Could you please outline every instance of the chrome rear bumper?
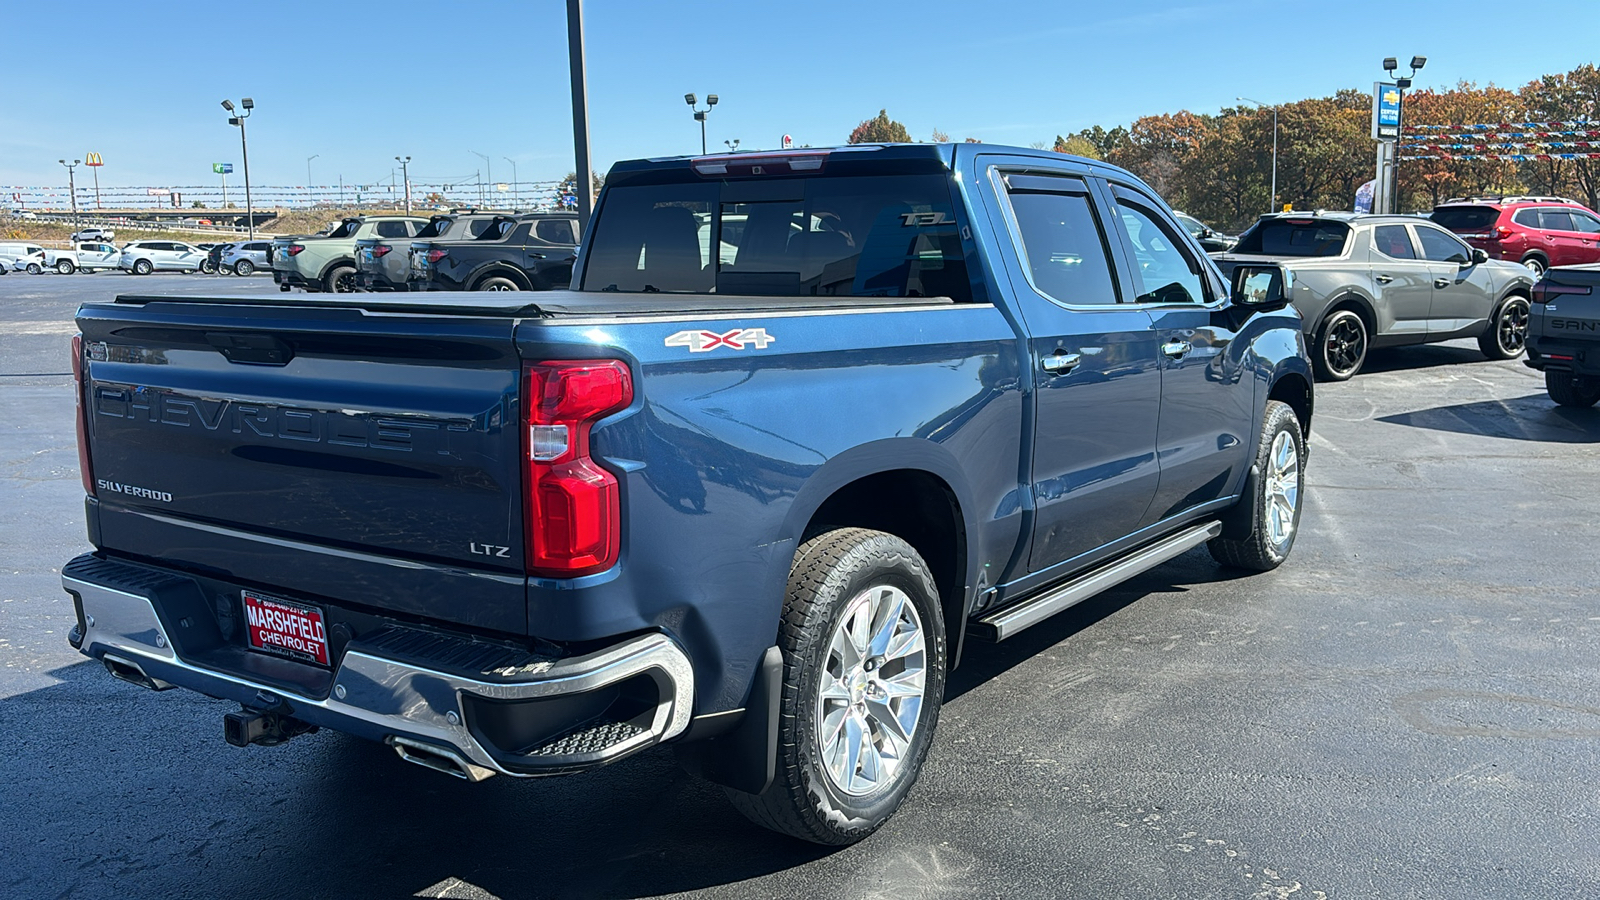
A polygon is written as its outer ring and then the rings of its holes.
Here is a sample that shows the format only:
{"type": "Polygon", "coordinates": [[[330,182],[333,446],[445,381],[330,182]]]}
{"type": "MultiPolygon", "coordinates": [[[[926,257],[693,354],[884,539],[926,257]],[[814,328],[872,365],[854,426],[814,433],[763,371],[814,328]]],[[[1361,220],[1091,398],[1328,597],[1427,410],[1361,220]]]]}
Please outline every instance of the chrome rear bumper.
{"type": "Polygon", "coordinates": [[[186,659],[175,649],[170,628],[142,586],[185,578],[142,567],[95,560],[95,565],[69,565],[63,572],[63,588],[79,599],[81,615],[74,644],[120,678],[158,690],[180,687],[247,704],[262,696],[282,701],[286,713],[305,722],[387,742],[405,759],[474,781],[499,773],[525,777],[577,771],[602,765],[679,735],[688,727],[692,715],[694,682],[690,660],[671,637],[658,633],[642,634],[589,654],[543,661],[506,677],[480,677],[388,658],[357,640],[350,643],[334,671],[328,697],[306,696],[186,659]],[[475,711],[572,696],[623,686],[626,681],[647,697],[626,722],[574,723],[575,728],[532,748],[494,747],[475,711]],[[126,571],[100,576],[109,567],[126,571]]]}

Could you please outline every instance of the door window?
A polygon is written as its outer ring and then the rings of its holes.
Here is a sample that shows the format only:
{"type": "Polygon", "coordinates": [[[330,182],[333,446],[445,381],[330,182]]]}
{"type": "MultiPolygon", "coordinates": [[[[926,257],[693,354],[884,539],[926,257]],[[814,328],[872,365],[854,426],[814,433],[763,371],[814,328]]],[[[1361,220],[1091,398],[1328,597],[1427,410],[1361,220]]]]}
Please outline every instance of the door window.
{"type": "Polygon", "coordinates": [[[1028,177],[1028,184],[1058,182],[1063,190],[1076,186],[1072,192],[1054,192],[1012,189],[1009,194],[1022,243],[1020,250],[1034,287],[1042,294],[1060,303],[1070,305],[1092,305],[1115,304],[1119,299],[1111,269],[1105,235],[1095,215],[1084,185],[1075,179],[1028,177]]]}
{"type": "Polygon", "coordinates": [[[1382,225],[1374,228],[1374,243],[1378,252],[1393,259],[1415,259],[1416,255],[1407,229],[1402,225],[1382,225]]]}
{"type": "Polygon", "coordinates": [[[573,234],[572,224],[570,220],[562,219],[546,219],[537,221],[536,234],[538,238],[549,243],[562,244],[576,244],[573,234]]]}
{"type": "Polygon", "coordinates": [[[1569,212],[1575,231],[1591,234],[1600,233],[1600,219],[1588,213],[1573,210],[1569,212]]]}
{"type": "Polygon", "coordinates": [[[1417,226],[1416,231],[1424,258],[1430,261],[1447,262],[1460,264],[1468,262],[1471,257],[1465,245],[1449,234],[1433,227],[1417,226]]]}
{"type": "Polygon", "coordinates": [[[1186,253],[1170,228],[1145,209],[1123,201],[1118,202],[1118,218],[1135,261],[1135,275],[1140,283],[1136,286],[1138,302],[1171,303],[1200,303],[1205,301],[1204,277],[1199,263],[1186,253]]]}
{"type": "Polygon", "coordinates": [[[1568,231],[1573,231],[1574,229],[1571,217],[1568,211],[1564,209],[1553,209],[1548,208],[1539,210],[1540,227],[1545,230],[1568,231]]]}

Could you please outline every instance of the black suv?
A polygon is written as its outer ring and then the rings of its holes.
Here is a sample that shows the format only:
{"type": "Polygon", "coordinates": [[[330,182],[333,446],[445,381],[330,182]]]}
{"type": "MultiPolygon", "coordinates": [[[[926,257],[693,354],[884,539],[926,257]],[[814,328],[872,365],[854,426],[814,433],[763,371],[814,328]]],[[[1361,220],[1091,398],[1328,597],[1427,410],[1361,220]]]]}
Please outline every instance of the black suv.
{"type": "Polygon", "coordinates": [[[576,213],[552,212],[499,216],[475,239],[466,240],[415,241],[412,246],[409,286],[412,290],[462,291],[469,290],[513,291],[561,289],[569,284],[579,237],[579,228],[576,213]]]}

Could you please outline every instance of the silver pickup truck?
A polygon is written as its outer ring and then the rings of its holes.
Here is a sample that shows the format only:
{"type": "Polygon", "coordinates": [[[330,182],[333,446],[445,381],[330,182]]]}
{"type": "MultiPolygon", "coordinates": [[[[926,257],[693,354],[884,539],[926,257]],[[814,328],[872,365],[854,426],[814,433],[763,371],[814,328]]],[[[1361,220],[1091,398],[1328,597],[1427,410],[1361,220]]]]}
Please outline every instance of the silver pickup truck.
{"type": "Polygon", "coordinates": [[[274,282],[285,292],[297,287],[309,292],[352,292],[357,288],[355,253],[357,241],[364,238],[389,238],[409,241],[427,224],[427,220],[419,217],[395,216],[362,216],[348,218],[326,235],[281,237],[274,240],[267,261],[273,272],[274,282]]]}
{"type": "Polygon", "coordinates": [[[1544,373],[1547,391],[1552,400],[1562,406],[1589,407],[1600,401],[1600,264],[1549,268],[1533,287],[1531,309],[1528,325],[1526,365],[1544,373]]]}

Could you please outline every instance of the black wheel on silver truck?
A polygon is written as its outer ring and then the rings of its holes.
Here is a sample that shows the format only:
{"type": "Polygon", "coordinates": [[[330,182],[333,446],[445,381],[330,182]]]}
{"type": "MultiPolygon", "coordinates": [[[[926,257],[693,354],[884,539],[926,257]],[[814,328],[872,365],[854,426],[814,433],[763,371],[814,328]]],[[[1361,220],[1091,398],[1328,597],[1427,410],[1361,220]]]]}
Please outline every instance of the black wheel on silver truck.
{"type": "Polygon", "coordinates": [[[1520,295],[1511,295],[1502,302],[1491,317],[1485,331],[1478,339],[1480,349],[1488,359],[1514,359],[1525,351],[1529,324],[1530,308],[1528,299],[1520,295]]]}
{"type": "Polygon", "coordinates": [[[1580,376],[1565,370],[1546,369],[1544,374],[1547,393],[1554,402],[1562,406],[1581,408],[1593,407],[1600,399],[1600,378],[1580,376]]]}
{"type": "Polygon", "coordinates": [[[1365,321],[1353,310],[1341,309],[1329,314],[1316,338],[1313,359],[1317,373],[1324,381],[1346,381],[1359,371],[1367,354],[1369,339],[1365,321]]]}
{"type": "Polygon", "coordinates": [[[1292,408],[1280,401],[1269,401],[1266,406],[1262,431],[1253,463],[1253,470],[1238,506],[1225,517],[1223,534],[1207,543],[1208,550],[1216,561],[1224,565],[1259,571],[1268,571],[1281,565],[1292,549],[1301,515],[1306,453],[1300,422],[1292,408]]]}
{"type": "Polygon", "coordinates": [[[937,590],[928,566],[908,543],[893,535],[858,527],[827,532],[804,543],[793,561],[778,639],[784,658],[777,766],[774,781],[761,795],[728,790],[734,805],[754,822],[775,831],[820,844],[847,845],[869,836],[896,810],[915,781],[926,756],[943,699],[947,645],[937,590]]]}
{"type": "Polygon", "coordinates": [[[342,293],[356,292],[356,271],[353,266],[341,264],[330,270],[324,279],[323,289],[327,292],[342,293]]]}

